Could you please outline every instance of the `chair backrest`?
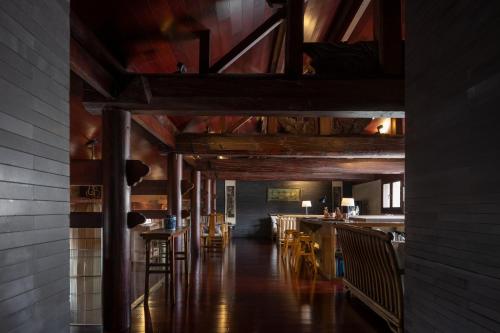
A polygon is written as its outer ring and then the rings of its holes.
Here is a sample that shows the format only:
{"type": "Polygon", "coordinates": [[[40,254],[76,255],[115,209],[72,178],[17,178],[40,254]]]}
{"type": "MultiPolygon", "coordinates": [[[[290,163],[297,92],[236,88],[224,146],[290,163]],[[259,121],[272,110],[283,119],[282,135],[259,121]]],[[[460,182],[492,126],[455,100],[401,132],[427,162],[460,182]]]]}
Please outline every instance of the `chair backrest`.
{"type": "Polygon", "coordinates": [[[367,228],[338,224],[337,228],[338,240],[343,253],[345,269],[344,281],[348,287],[353,287],[377,304],[377,306],[371,305],[366,302],[372,309],[397,326],[402,328],[403,316],[403,289],[401,277],[402,271],[399,269],[395,252],[391,242],[393,235],[367,228]]]}
{"type": "Polygon", "coordinates": [[[216,214],[211,214],[209,215],[208,226],[208,233],[210,237],[211,237],[215,236],[216,232],[217,216],[216,214]]]}
{"type": "Polygon", "coordinates": [[[285,230],[297,230],[298,228],[296,218],[292,216],[283,215],[279,215],[277,221],[277,231],[279,239],[279,240],[283,240],[285,236],[285,230]]]}
{"type": "Polygon", "coordinates": [[[216,220],[217,224],[224,224],[225,222],[225,214],[221,213],[216,213],[216,220]]]}

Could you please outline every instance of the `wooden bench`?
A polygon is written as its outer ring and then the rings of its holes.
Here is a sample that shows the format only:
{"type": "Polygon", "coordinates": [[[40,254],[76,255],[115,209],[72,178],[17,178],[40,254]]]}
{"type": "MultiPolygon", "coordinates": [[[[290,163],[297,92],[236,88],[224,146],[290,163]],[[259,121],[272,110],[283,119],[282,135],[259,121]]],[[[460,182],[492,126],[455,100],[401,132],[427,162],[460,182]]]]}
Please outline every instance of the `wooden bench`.
{"type": "Polygon", "coordinates": [[[345,269],[344,282],[346,287],[351,294],[359,299],[388,322],[389,326],[393,332],[403,332],[403,291],[402,278],[403,270],[399,268],[395,252],[391,242],[393,235],[372,229],[339,224],[337,228],[337,237],[343,253],[345,269]]]}

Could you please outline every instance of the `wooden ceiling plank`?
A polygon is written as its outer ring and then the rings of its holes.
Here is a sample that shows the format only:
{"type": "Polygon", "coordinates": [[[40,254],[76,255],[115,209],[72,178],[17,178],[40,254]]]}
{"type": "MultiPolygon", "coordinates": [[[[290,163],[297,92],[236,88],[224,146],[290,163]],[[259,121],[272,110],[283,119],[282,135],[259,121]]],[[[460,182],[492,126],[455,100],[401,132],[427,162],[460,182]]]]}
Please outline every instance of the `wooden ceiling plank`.
{"type": "Polygon", "coordinates": [[[290,77],[296,78],[303,74],[303,54],[302,49],[304,34],[304,26],[303,22],[304,18],[304,0],[288,0],[286,3],[286,25],[285,48],[285,74],[290,77]]]}
{"type": "Polygon", "coordinates": [[[387,117],[404,118],[404,81],[400,79],[380,79],[334,80],[310,76],[303,76],[296,80],[291,80],[281,74],[246,75],[238,74],[212,74],[208,75],[188,74],[183,75],[165,74],[163,75],[145,75],[148,79],[152,94],[151,102],[147,103],[139,96],[144,92],[134,92],[129,89],[114,100],[109,100],[97,94],[87,91],[83,102],[87,110],[92,113],[100,113],[104,106],[124,108],[134,113],[149,114],[216,116],[226,115],[241,116],[277,116],[281,115],[294,116],[328,116],[354,118],[387,117]]]}
{"type": "Polygon", "coordinates": [[[289,156],[299,156],[304,157],[308,156],[346,158],[405,158],[405,148],[404,137],[394,136],[306,136],[284,135],[223,135],[209,134],[205,135],[189,134],[183,134],[176,137],[176,152],[197,155],[217,155],[256,156],[270,156],[274,155],[289,156]]]}
{"type": "Polygon", "coordinates": [[[280,9],[269,18],[223,56],[209,68],[211,73],[221,73],[261,40],[265,37],[281,23],[285,15],[284,9],[280,9]]]}

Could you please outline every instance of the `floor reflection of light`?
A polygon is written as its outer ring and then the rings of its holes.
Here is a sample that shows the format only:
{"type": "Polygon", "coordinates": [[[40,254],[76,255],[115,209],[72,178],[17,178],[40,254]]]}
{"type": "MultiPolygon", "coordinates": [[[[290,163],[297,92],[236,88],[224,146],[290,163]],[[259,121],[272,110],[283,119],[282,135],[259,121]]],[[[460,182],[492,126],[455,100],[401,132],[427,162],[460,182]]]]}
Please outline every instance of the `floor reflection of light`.
{"type": "Polygon", "coordinates": [[[304,304],[302,305],[301,306],[301,319],[302,323],[310,323],[312,319],[312,315],[311,306],[308,304],[304,304]]]}
{"type": "Polygon", "coordinates": [[[220,332],[228,330],[229,320],[228,307],[226,303],[225,302],[225,298],[220,300],[225,303],[223,303],[218,306],[217,315],[217,331],[220,332]]]}

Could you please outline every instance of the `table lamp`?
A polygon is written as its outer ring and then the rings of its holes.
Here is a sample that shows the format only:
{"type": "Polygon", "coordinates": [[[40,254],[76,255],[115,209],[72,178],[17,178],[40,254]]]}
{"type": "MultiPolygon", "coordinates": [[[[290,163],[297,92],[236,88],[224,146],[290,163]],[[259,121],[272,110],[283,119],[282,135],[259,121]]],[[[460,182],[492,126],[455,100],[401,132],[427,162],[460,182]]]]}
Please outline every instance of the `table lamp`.
{"type": "Polygon", "coordinates": [[[355,205],[354,198],[342,198],[341,205],[343,207],[347,207],[347,216],[350,216],[351,214],[351,207],[354,207],[355,205]]]}
{"type": "Polygon", "coordinates": [[[308,207],[312,207],[312,204],[310,200],[306,201],[302,201],[302,207],[305,207],[306,213],[307,216],[308,214],[308,207]]]}

